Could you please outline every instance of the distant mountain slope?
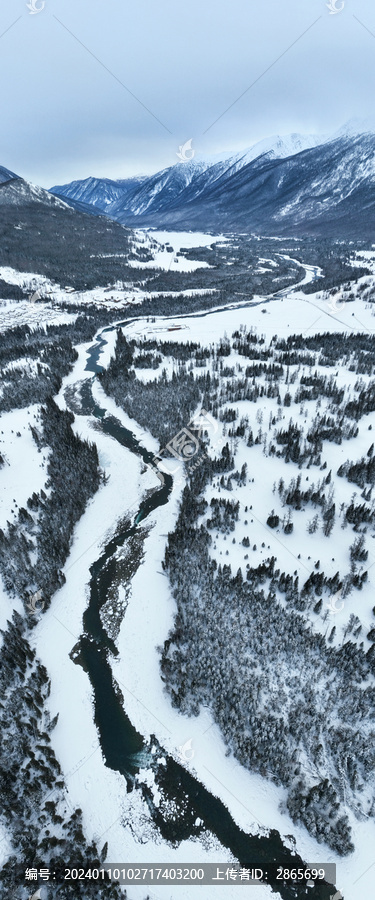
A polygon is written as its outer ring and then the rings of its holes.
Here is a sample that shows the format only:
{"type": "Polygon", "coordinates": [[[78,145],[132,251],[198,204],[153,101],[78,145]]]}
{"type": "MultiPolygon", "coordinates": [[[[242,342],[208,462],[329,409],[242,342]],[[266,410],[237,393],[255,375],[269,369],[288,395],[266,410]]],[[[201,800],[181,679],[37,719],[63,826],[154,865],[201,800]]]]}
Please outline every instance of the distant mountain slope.
{"type": "Polygon", "coordinates": [[[60,197],[56,194],[52,196],[58,197],[67,205],[73,209],[78,211],[84,213],[88,214],[92,216],[104,216],[105,214],[101,209],[95,206],[88,203],[77,200],[73,198],[67,197],[60,197]]]}
{"type": "Polygon", "coordinates": [[[68,209],[68,204],[61,199],[52,195],[51,193],[40,187],[34,185],[17,176],[15,176],[10,179],[0,183],[0,204],[5,205],[24,206],[29,204],[33,205],[38,204],[42,206],[56,206],[61,209],[68,209]]]}
{"type": "Polygon", "coordinates": [[[197,196],[210,184],[214,182],[226,172],[234,173],[265,152],[276,158],[284,158],[321,142],[317,136],[306,136],[295,133],[287,136],[274,136],[263,140],[248,149],[235,154],[231,153],[205,158],[197,156],[186,162],[181,162],[162,170],[151,176],[141,176],[115,181],[110,179],[90,177],[86,179],[52,187],[50,191],[68,201],[80,201],[102,210],[119,221],[125,220],[129,214],[143,215],[149,211],[163,211],[166,205],[181,195],[190,186],[197,196]]]}
{"type": "Polygon", "coordinates": [[[59,208],[64,208],[71,207],[85,213],[91,214],[104,215],[101,209],[96,211],[95,207],[83,202],[68,198],[63,198],[30,183],[19,176],[12,173],[8,170],[0,167],[0,204],[13,205],[17,206],[21,204],[38,202],[48,206],[59,206],[59,208]]]}
{"type": "Polygon", "coordinates": [[[138,178],[130,178],[117,181],[105,178],[98,178],[90,177],[84,180],[79,180],[63,185],[56,185],[51,188],[49,192],[68,199],[90,205],[104,211],[109,204],[117,200],[139,186],[147,176],[141,176],[138,178]]]}
{"type": "Polygon", "coordinates": [[[64,286],[69,284],[79,290],[112,284],[121,279],[132,278],[135,272],[127,262],[139,256],[130,230],[102,215],[93,215],[74,209],[60,198],[16,176],[6,182],[0,183],[0,266],[8,266],[20,272],[41,274],[64,286]]]}
{"type": "Polygon", "coordinates": [[[160,197],[160,206],[180,193],[208,167],[207,163],[191,161],[167,168],[151,176],[142,176],[116,181],[112,181],[108,179],[90,178],[83,181],[76,181],[69,184],[51,188],[51,192],[68,202],[75,201],[83,202],[106,213],[118,204],[120,209],[130,210],[136,214],[146,212],[152,200],[160,197]]]}
{"type": "Polygon", "coordinates": [[[11,179],[19,177],[16,174],[7,169],[3,167],[0,167],[0,184],[8,181],[11,179]]]}
{"type": "Polygon", "coordinates": [[[151,196],[147,207],[144,199],[147,192],[147,183],[129,203],[121,199],[108,207],[107,214],[131,226],[138,225],[156,227],[234,231],[254,231],[266,234],[319,234],[334,237],[375,237],[375,134],[367,134],[354,137],[342,137],[285,158],[275,158],[272,152],[263,154],[244,165],[229,161],[210,168],[191,180],[184,190],[166,197],[159,191],[157,196],[151,196]]]}
{"type": "Polygon", "coordinates": [[[151,176],[115,182],[105,179],[90,179],[53,189],[68,202],[79,201],[91,204],[111,218],[131,227],[144,226],[158,228],[257,232],[267,235],[317,235],[342,238],[375,238],[375,134],[370,132],[353,133],[354,126],[349,124],[332,139],[318,143],[318,137],[294,134],[284,137],[277,136],[260,142],[248,150],[219,159],[195,159],[178,163],[151,176]]]}

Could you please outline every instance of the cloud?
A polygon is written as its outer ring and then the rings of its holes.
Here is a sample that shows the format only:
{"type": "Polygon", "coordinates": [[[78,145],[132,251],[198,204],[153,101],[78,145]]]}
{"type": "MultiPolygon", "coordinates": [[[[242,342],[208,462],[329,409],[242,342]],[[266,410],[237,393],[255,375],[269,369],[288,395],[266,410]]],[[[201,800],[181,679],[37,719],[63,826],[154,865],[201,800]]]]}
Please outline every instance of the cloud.
{"type": "MultiPolygon", "coordinates": [[[[334,130],[353,115],[366,116],[371,112],[375,40],[354,18],[348,2],[342,12],[331,17],[324,2],[292,0],[285,4],[270,0],[254,5],[245,0],[234,0],[230,5],[222,0],[190,0],[184,4],[169,0],[157,5],[148,0],[128,6],[119,0],[107,4],[94,0],[85,5],[66,0],[59,5],[48,0],[39,15],[30,15],[25,5],[21,18],[7,31],[14,18],[14,8],[8,0],[1,12],[1,38],[0,71],[3,88],[0,104],[2,124],[0,163],[45,186],[92,174],[119,177],[141,172],[150,172],[174,163],[178,146],[193,137],[195,148],[204,153],[243,148],[268,135],[293,131],[325,133],[334,130]]],[[[361,18],[371,29],[372,11],[370,0],[362,0],[361,18]]]]}

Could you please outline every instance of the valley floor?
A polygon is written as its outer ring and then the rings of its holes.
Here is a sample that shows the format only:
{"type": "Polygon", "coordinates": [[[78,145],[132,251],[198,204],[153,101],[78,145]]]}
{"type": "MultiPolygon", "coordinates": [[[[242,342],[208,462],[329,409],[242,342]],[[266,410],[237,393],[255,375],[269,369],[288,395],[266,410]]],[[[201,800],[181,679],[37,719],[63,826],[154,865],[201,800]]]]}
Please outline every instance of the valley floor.
{"type": "MultiPolygon", "coordinates": [[[[93,427],[92,417],[77,414],[73,428],[78,435],[97,444],[100,464],[108,478],[91,501],[75,529],[71,551],[64,569],[66,581],[33,631],[32,644],[51,678],[50,713],[60,717],[51,738],[67,787],[67,805],[82,808],[86,837],[95,839],[99,847],[108,842],[108,860],[112,863],[169,863],[231,861],[228,852],[214,839],[184,841],[175,849],[167,845],[156,832],[139,791],[127,794],[124,779],[104,764],[93,716],[92,693],[88,679],[82,668],[71,661],[70,654],[81,633],[91,566],[120,519],[136,512],[145,493],[159,486],[155,473],[136,456],[93,427]]],[[[143,560],[132,581],[130,598],[118,638],[119,656],[111,661],[113,674],[124,696],[124,705],[135,727],[146,737],[155,735],[165,751],[192,769],[212,793],[220,797],[240,827],[254,833],[275,827],[286,840],[293,834],[297,851],[309,864],[337,862],[337,887],[347,900],[372,896],[375,861],[375,820],[356,817],[347,809],[356,850],[344,859],[309,835],[304,827],[294,824],[288,814],[279,810],[287,791],[259,775],[248,772],[229,752],[208,707],[195,717],[186,717],[172,706],[160,675],[160,650],[172,627],[177,609],[162,565],[168,533],[175,529],[184,477],[167,504],[148,517],[143,560]],[[183,749],[187,744],[192,758],[184,760],[183,749]]],[[[374,333],[375,321],[372,307],[357,300],[342,307],[318,293],[306,295],[299,291],[276,298],[254,297],[252,303],[205,314],[147,319],[126,324],[126,338],[197,342],[207,347],[244,326],[270,338],[325,332],[374,333]]],[[[28,431],[28,411],[24,410],[1,415],[1,442],[7,441],[7,472],[0,470],[1,527],[11,517],[15,499],[20,507],[31,493],[44,485],[44,455],[38,453],[28,431]],[[27,458],[27,485],[23,476],[23,458],[27,458]]],[[[160,445],[153,435],[131,418],[103,391],[97,379],[93,387],[94,400],[134,433],[144,447],[156,454],[160,445]]],[[[369,445],[368,423],[374,422],[374,414],[361,421],[358,439],[329,446],[327,456],[334,472],[342,462],[365,454],[369,445]]],[[[78,361],[64,381],[56,402],[64,409],[66,389],[93,376],[85,371],[87,346],[80,344],[78,361]]],[[[151,900],[194,900],[202,895],[202,889],[180,886],[178,892],[166,886],[146,890],[151,900]]],[[[9,304],[4,309],[6,327],[22,320],[34,323],[41,309],[20,303],[11,317],[9,304]]],[[[264,487],[259,469],[251,498],[254,510],[272,504],[272,481],[264,487]]],[[[0,628],[15,608],[21,612],[21,604],[11,600],[1,587],[0,628]]],[[[296,530],[286,552],[294,556],[293,567],[302,572],[307,556],[298,563],[297,550],[301,550],[301,534],[296,530]]],[[[259,900],[278,896],[266,887],[247,888],[246,896],[259,900]]],[[[111,332],[99,361],[105,368],[114,352],[115,333],[111,332]]],[[[355,606],[352,594],[344,610],[334,620],[342,629],[355,606]]],[[[276,541],[274,533],[260,525],[256,543],[276,541]]],[[[363,620],[367,628],[371,623],[371,596],[369,584],[363,620]]],[[[69,314],[45,311],[45,321],[68,321],[69,314]]],[[[0,834],[0,861],[7,859],[8,838],[0,834]]],[[[145,888],[129,889],[130,900],[144,900],[145,888]]],[[[238,542],[230,557],[234,571],[241,562],[238,542]]],[[[313,559],[322,558],[324,541],[316,539],[313,559]]],[[[140,370],[138,377],[147,381],[157,376],[153,370],[140,370]]],[[[205,900],[216,900],[217,888],[204,888],[205,900]]],[[[233,898],[237,893],[234,886],[222,888],[223,898],[233,898]]],[[[278,481],[283,464],[275,460],[272,480],[278,481]]],[[[186,245],[187,235],[179,235],[177,244],[168,236],[175,249],[186,245]]],[[[369,569],[375,562],[375,552],[369,540],[369,569]]],[[[142,768],[139,777],[152,782],[152,773],[142,768]]],[[[331,554],[338,560],[343,551],[338,542],[331,554]]],[[[306,267],[306,282],[312,277],[313,267],[306,267]]],[[[340,372],[337,384],[344,383],[345,373],[340,372]]],[[[349,501],[353,486],[345,484],[349,501]]],[[[158,233],[153,236],[161,242],[167,236],[158,233]]],[[[333,563],[327,574],[333,574],[338,566],[333,563]]],[[[287,423],[290,411],[282,408],[287,423]]],[[[259,549],[256,562],[263,560],[259,549]]],[[[282,549],[276,554],[284,561],[282,549]]]]}

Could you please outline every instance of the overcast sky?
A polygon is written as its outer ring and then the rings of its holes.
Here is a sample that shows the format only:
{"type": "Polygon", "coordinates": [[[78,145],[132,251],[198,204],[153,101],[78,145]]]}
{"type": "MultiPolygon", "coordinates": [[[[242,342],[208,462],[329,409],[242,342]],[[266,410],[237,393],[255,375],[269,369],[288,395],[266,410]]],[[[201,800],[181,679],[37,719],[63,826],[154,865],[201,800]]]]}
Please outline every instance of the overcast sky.
{"type": "MultiPolygon", "coordinates": [[[[2,0],[0,14],[1,128],[0,164],[45,187],[92,175],[119,178],[141,173],[151,173],[177,162],[178,147],[192,137],[194,151],[202,155],[246,148],[266,136],[294,132],[331,134],[352,117],[364,118],[374,115],[375,35],[375,7],[372,0],[329,0],[342,11],[331,15],[325,0],[156,0],[45,0],[43,10],[32,15],[25,0],[2,0]]],[[[27,0],[38,9],[44,0],[27,0]]]]}

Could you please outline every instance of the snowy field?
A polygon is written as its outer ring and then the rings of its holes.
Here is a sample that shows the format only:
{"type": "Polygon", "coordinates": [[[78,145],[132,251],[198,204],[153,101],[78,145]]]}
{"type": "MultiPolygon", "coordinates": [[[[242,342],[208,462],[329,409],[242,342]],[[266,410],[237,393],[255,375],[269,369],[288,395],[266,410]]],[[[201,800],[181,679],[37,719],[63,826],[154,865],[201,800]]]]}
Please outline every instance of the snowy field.
{"type": "MultiPolygon", "coordinates": [[[[60,285],[41,275],[21,272],[9,267],[0,267],[0,277],[10,284],[17,285],[29,294],[29,301],[0,300],[0,318],[2,330],[24,324],[36,327],[45,324],[62,324],[74,321],[76,315],[60,309],[59,304],[93,304],[119,310],[119,316],[129,308],[140,304],[145,300],[155,299],[163,295],[174,296],[214,295],[214,289],[186,289],[182,291],[148,291],[128,283],[118,282],[108,287],[98,287],[85,291],[75,291],[67,285],[60,285]]],[[[222,247],[235,238],[228,236],[189,232],[146,231],[138,230],[136,234],[135,248],[144,247],[153,253],[153,259],[146,262],[134,260],[128,262],[133,268],[160,269],[167,271],[191,272],[201,268],[209,267],[206,262],[187,259],[182,255],[177,257],[182,248],[209,247],[212,243],[222,247]],[[168,253],[167,246],[174,251],[168,253]]],[[[351,309],[342,313],[340,299],[319,300],[319,294],[311,295],[307,298],[297,291],[292,291],[295,297],[321,310],[327,317],[331,313],[335,322],[342,321],[347,327],[360,330],[362,324],[356,319],[350,323],[351,309]]],[[[364,251],[352,264],[366,264],[375,274],[375,251],[364,251]]],[[[258,267],[253,270],[254,275],[277,268],[277,261],[259,256],[258,267]]],[[[314,267],[307,262],[300,270],[306,272],[299,282],[301,286],[310,282],[314,275],[314,267]]],[[[286,322],[285,313],[280,316],[279,333],[282,321],[287,327],[294,323],[294,310],[289,304],[286,322]]],[[[265,302],[265,298],[261,296],[253,298],[253,304],[265,302]]],[[[286,254],[274,253],[288,260],[298,262],[286,254]]],[[[362,327],[372,329],[375,324],[366,322],[362,327]]],[[[365,277],[358,281],[358,288],[369,279],[365,277]]],[[[271,314],[277,320],[277,309],[271,314]]],[[[282,291],[287,298],[292,292],[282,291]]],[[[375,285],[375,276],[371,280],[375,285]]]]}
{"type": "Polygon", "coordinates": [[[220,340],[225,333],[230,334],[243,324],[248,328],[253,327],[269,340],[275,333],[280,337],[287,337],[292,334],[314,334],[318,332],[375,332],[375,319],[371,305],[358,301],[359,305],[350,303],[335,310],[330,301],[322,298],[319,293],[306,296],[299,290],[284,297],[270,300],[260,296],[248,303],[232,304],[232,308],[226,311],[217,306],[212,313],[198,313],[192,316],[156,317],[154,326],[145,320],[143,325],[141,319],[127,326],[127,334],[139,337],[144,334],[150,337],[154,328],[161,340],[168,333],[168,340],[180,341],[191,340],[206,345],[220,340]],[[179,325],[183,330],[172,330],[179,325]]]}
{"type": "MultiPolygon", "coordinates": [[[[0,318],[2,330],[20,325],[39,326],[43,324],[65,324],[73,321],[77,316],[59,308],[62,303],[79,305],[92,304],[118,310],[141,304],[146,299],[152,300],[165,295],[191,297],[197,295],[207,295],[216,293],[213,289],[196,289],[178,291],[148,291],[134,285],[118,282],[109,287],[98,287],[84,291],[76,291],[68,285],[63,286],[54,282],[41,274],[20,272],[10,267],[0,267],[0,277],[8,283],[20,287],[29,294],[29,301],[0,300],[0,318]]],[[[189,260],[182,256],[176,256],[182,247],[208,246],[224,238],[206,234],[155,232],[150,239],[147,233],[137,232],[136,248],[142,245],[153,253],[154,257],[151,261],[129,260],[126,264],[133,268],[152,269],[159,268],[168,271],[191,272],[208,266],[206,262],[189,260]],[[167,244],[174,252],[166,251],[167,244]]]]}
{"type": "Polygon", "coordinates": [[[72,323],[76,320],[76,314],[70,314],[49,303],[31,303],[27,301],[4,300],[0,302],[0,313],[1,331],[19,326],[27,325],[37,328],[47,325],[60,325],[72,323]]]}
{"type": "MultiPolygon", "coordinates": [[[[181,256],[177,257],[176,254],[180,252],[182,248],[186,248],[207,247],[214,243],[225,240],[224,235],[209,235],[197,232],[179,232],[153,231],[149,234],[164,247],[163,249],[157,250],[154,255],[154,259],[145,263],[131,260],[130,265],[135,268],[161,268],[171,271],[191,272],[201,268],[210,268],[209,264],[203,261],[194,261],[181,256]],[[167,246],[174,248],[172,253],[167,251],[167,246]]],[[[139,235],[143,232],[135,232],[139,235]]]]}
{"type": "MultiPolygon", "coordinates": [[[[5,529],[7,522],[12,524],[17,518],[20,507],[27,508],[27,501],[33,492],[38,492],[45,487],[48,453],[45,448],[40,454],[30,432],[30,424],[34,426],[39,406],[31,406],[26,410],[17,410],[2,413],[0,420],[0,453],[6,462],[0,469],[0,527],[5,529]]],[[[4,590],[0,577],[0,629],[4,628],[14,609],[21,613],[23,612],[22,602],[11,598],[4,590]]],[[[0,634],[0,645],[3,638],[0,634]]]]}
{"type": "Polygon", "coordinates": [[[8,519],[12,523],[18,514],[18,508],[26,506],[27,500],[33,491],[39,492],[43,488],[46,477],[46,467],[48,460],[48,453],[45,449],[39,453],[29,427],[35,425],[39,408],[35,405],[25,410],[14,410],[10,412],[2,412],[0,419],[0,452],[6,461],[4,466],[0,468],[0,515],[2,524],[8,519]]]}

